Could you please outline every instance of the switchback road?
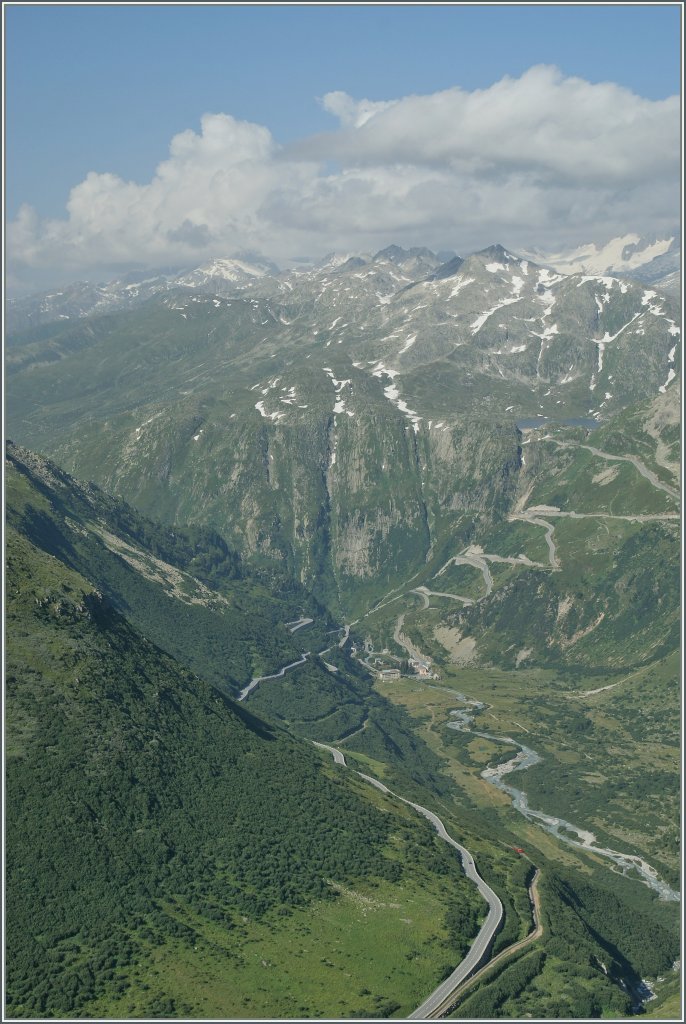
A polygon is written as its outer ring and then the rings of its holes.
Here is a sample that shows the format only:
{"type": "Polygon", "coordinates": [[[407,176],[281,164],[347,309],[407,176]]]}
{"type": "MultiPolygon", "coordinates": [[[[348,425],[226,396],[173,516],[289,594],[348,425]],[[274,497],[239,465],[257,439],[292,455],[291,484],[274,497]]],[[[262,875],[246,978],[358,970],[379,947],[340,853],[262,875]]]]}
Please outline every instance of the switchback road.
{"type": "Polygon", "coordinates": [[[240,693],[236,699],[240,702],[244,701],[251,692],[263,681],[274,679],[284,676],[285,672],[302,664],[307,660],[310,652],[305,652],[299,660],[283,667],[275,674],[254,678],[240,693]]]}

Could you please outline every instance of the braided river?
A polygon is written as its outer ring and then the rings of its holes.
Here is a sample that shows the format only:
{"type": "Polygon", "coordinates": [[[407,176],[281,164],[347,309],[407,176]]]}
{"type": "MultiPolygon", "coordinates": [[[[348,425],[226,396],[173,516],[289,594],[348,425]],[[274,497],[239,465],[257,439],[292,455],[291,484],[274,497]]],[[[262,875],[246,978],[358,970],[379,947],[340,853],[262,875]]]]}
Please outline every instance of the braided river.
{"type": "Polygon", "coordinates": [[[560,818],[531,808],[525,791],[516,788],[503,780],[515,772],[522,772],[542,762],[543,758],[535,751],[509,736],[495,736],[472,728],[476,715],[488,709],[488,705],[451,690],[451,691],[466,707],[450,712],[452,721],[448,724],[448,728],[469,733],[499,743],[511,745],[519,748],[515,755],[503,763],[484,769],[481,773],[482,778],[511,797],[513,807],[527,819],[537,824],[562,842],[613,861],[624,876],[635,871],[643,883],[655,891],[661,899],[668,901],[678,901],[681,895],[658,876],[657,871],[640,856],[622,853],[599,845],[594,833],[560,818]]]}

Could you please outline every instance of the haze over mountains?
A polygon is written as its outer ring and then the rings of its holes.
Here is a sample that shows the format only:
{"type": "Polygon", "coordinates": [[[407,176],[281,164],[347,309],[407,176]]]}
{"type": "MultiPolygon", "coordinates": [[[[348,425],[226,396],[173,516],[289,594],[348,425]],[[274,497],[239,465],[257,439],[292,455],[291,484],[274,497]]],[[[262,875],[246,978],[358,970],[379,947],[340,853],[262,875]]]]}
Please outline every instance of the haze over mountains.
{"type": "MultiPolygon", "coordinates": [[[[254,253],[245,253],[234,257],[216,258],[193,268],[131,271],[120,279],[97,283],[84,281],[37,293],[8,299],[6,314],[8,331],[14,332],[55,319],[88,315],[92,313],[130,307],[163,290],[178,287],[188,287],[227,295],[238,286],[248,286],[264,279],[278,278],[281,286],[287,288],[315,267],[343,264],[349,257],[369,262],[376,258],[372,254],[354,253],[343,255],[333,253],[321,260],[302,258],[287,271],[281,271],[273,262],[254,253]]],[[[555,253],[534,251],[521,253],[537,263],[565,274],[578,272],[602,275],[613,274],[656,283],[673,291],[677,290],[680,265],[679,234],[676,230],[673,236],[665,239],[650,239],[631,234],[612,240],[604,245],[589,244],[576,249],[555,253]]],[[[424,255],[446,274],[450,273],[455,252],[434,254],[425,249],[424,255]]]]}

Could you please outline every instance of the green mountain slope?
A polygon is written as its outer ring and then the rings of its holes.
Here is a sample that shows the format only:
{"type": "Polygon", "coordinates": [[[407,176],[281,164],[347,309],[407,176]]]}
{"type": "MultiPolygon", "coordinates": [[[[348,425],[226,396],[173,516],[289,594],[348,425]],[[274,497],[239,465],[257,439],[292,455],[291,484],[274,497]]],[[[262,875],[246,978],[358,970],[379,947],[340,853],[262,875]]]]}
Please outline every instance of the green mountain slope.
{"type": "MultiPolygon", "coordinates": [[[[265,750],[301,750],[296,738],[341,744],[352,764],[447,815],[507,905],[497,950],[525,935],[531,918],[526,887],[530,863],[540,868],[546,931],[533,948],[465,1001],[459,1016],[601,1016],[640,1006],[642,977],[661,987],[677,953],[679,692],[680,350],[677,303],[641,285],[606,276],[558,275],[496,247],[440,268],[426,254],[397,251],[326,265],[277,283],[262,281],[216,295],[168,289],[127,312],[44,326],[15,339],[8,352],[11,432],[140,508],[78,483],[43,458],[10,445],[8,520],[43,564],[63,566],[103,594],[133,647],[151,642],[175,660],[154,662],[236,697],[252,677],[298,661],[285,675],[262,681],[232,713],[255,712],[271,723],[267,746],[254,749],[266,787],[265,750]],[[504,777],[525,794],[530,815],[492,781],[518,748],[536,752],[504,777]],[[381,677],[380,667],[403,667],[403,678],[381,677]],[[459,730],[464,709],[474,712],[473,729],[459,730]],[[291,632],[301,617],[316,621],[291,632]]],[[[405,920],[427,922],[435,888],[407,874],[409,835],[384,833],[364,881],[324,877],[328,901],[309,889],[299,910],[281,881],[282,914],[269,895],[261,916],[234,909],[228,942],[221,921],[182,896],[163,910],[200,936],[213,1002],[199,1002],[195,950],[181,938],[141,949],[165,978],[175,975],[175,1012],[217,1013],[229,1004],[241,1015],[307,1016],[325,1004],[341,1016],[409,1012],[409,993],[392,1010],[396,942],[406,964],[405,993],[414,992],[432,942],[383,941],[401,869],[405,920]],[[348,932],[355,938],[335,955],[312,953],[348,932]],[[364,980],[352,1000],[345,976],[364,980]],[[359,930],[375,951],[366,963],[359,930]],[[296,959],[283,960],[286,937],[296,959]],[[234,989],[252,1001],[232,1003],[234,989]]],[[[49,622],[78,630],[69,602],[58,587],[49,622]]],[[[20,710],[12,720],[17,754],[32,737],[32,715],[20,710]]],[[[229,883],[271,893],[269,875],[256,870],[229,883]]],[[[127,1009],[127,994],[104,991],[90,1007],[127,1009]]],[[[62,635],[47,646],[67,664],[62,635]]],[[[136,1011],[154,1006],[136,989],[136,1011]]],[[[144,969],[133,985],[152,984],[144,969]]],[[[180,721],[198,720],[189,706],[180,721]]]]}
{"type": "MultiPolygon", "coordinates": [[[[347,1012],[372,1013],[383,1005],[408,1012],[475,928],[480,900],[428,825],[346,774],[337,773],[313,748],[264,723],[173,660],[133,629],[86,579],[9,524],[7,554],[7,996],[10,1015],[260,1015],[259,1009],[291,1015],[304,1007],[314,1015],[334,1013],[331,990],[347,1012]],[[350,926],[351,898],[374,902],[372,885],[382,894],[375,916],[396,935],[384,978],[367,968],[367,996],[338,982],[326,990],[321,976],[341,977],[344,962],[333,938],[350,926]],[[339,960],[338,966],[299,966],[289,953],[303,928],[321,913],[330,924],[318,955],[339,960]],[[285,961],[296,980],[273,973],[258,990],[253,974],[253,948],[285,961]],[[418,914],[416,934],[397,922],[410,901],[418,914]],[[459,931],[445,923],[446,892],[461,921],[459,931]],[[405,954],[414,949],[412,968],[408,973],[405,954]]],[[[365,935],[355,926],[356,958],[371,962],[376,930],[365,935]]]]}
{"type": "MultiPolygon", "coordinates": [[[[468,792],[484,817],[517,834],[515,843],[533,862],[565,877],[575,893],[584,886],[567,874],[572,850],[581,873],[593,872],[598,891],[583,896],[582,920],[574,921],[564,889],[545,884],[551,934],[542,944],[545,962],[531,953],[531,973],[509,968],[465,1002],[458,1016],[597,1016],[612,1009],[597,987],[596,960],[606,965],[613,946],[634,968],[628,986],[639,992],[638,973],[667,996],[678,981],[668,963],[658,968],[638,933],[652,934],[652,925],[635,926],[634,905],[648,911],[659,928],[673,929],[678,911],[679,867],[680,572],[679,391],[677,383],[654,398],[631,405],[594,431],[553,422],[521,430],[519,463],[510,505],[491,522],[439,544],[421,571],[401,582],[352,628],[352,640],[401,658],[418,651],[440,676],[440,683],[416,677],[378,681],[379,691],[410,710],[424,738],[447,758],[460,790],[468,792]],[[643,859],[666,895],[657,895],[631,868],[643,859]],[[593,940],[605,945],[605,954],[585,952],[592,915],[593,940]],[[628,904],[621,912],[601,892],[607,886],[628,904]],[[509,762],[512,773],[501,776],[512,792],[496,789],[497,771],[509,762]],[[459,727],[463,714],[475,715],[466,732],[459,727]],[[617,868],[614,856],[630,858],[617,868]]],[[[672,940],[664,935],[653,943],[666,954],[672,940]]]]}
{"type": "Polygon", "coordinates": [[[556,275],[495,246],[437,273],[429,255],[387,250],[372,259],[328,265],[294,277],[276,296],[240,288],[231,296],[170,291],[154,296],[137,309],[34,329],[8,348],[10,431],[15,438],[49,454],[80,477],[92,479],[167,523],[196,523],[213,527],[241,554],[283,566],[330,608],[351,618],[394,585],[398,576],[411,577],[467,516],[477,534],[511,504],[519,468],[517,420],[541,414],[562,418],[608,417],[671,386],[680,364],[677,309],[670,298],[618,278],[556,275]]]}
{"type": "Polygon", "coordinates": [[[335,741],[364,724],[370,748],[390,759],[403,776],[440,788],[438,760],[415,738],[403,713],[373,692],[370,673],[337,648],[339,633],[321,606],[298,584],[275,568],[253,569],[243,564],[216,533],[202,528],[163,527],[91,484],[83,486],[44,457],[7,443],[7,520],[39,547],[88,578],[138,630],[182,664],[235,698],[254,677],[273,674],[283,665],[299,661],[306,647],[309,660],[276,684],[266,681],[249,698],[249,703],[298,734],[312,739],[335,741]],[[293,624],[309,617],[314,621],[292,632],[293,624]]]}
{"type": "MultiPolygon", "coordinates": [[[[523,650],[528,664],[611,671],[656,661],[679,648],[681,594],[678,561],[680,529],[679,438],[674,436],[678,415],[679,388],[650,401],[636,404],[593,432],[547,426],[525,432],[517,495],[511,510],[496,530],[481,535],[482,553],[494,575],[492,591],[485,595],[483,587],[476,603],[446,616],[448,623],[476,640],[476,649],[483,660],[509,668],[523,650]],[[546,534],[555,554],[545,546],[546,534]]],[[[444,577],[439,575],[428,584],[438,590],[444,577]]]]}
{"type": "Polygon", "coordinates": [[[151,639],[195,671],[235,694],[255,675],[269,672],[300,653],[300,646],[285,624],[304,615],[317,616],[323,632],[332,626],[321,609],[302,589],[273,572],[258,574],[248,571],[219,535],[207,529],[164,528],[92,485],[81,485],[50,462],[8,442],[6,483],[9,521],[35,543],[93,581],[111,602],[151,639]]]}

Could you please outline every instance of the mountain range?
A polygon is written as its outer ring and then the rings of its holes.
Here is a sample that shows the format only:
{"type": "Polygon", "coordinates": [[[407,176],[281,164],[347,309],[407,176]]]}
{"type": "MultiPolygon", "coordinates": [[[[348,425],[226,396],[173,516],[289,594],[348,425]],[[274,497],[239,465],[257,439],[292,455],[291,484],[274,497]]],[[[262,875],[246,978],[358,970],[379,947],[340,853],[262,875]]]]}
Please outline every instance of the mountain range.
{"type": "MultiPolygon", "coordinates": [[[[8,299],[6,307],[6,322],[8,333],[12,334],[60,319],[72,319],[109,311],[132,308],[158,293],[179,288],[203,291],[218,295],[228,295],[248,289],[256,294],[278,294],[292,289],[303,277],[326,268],[335,269],[354,259],[366,264],[393,253],[404,262],[409,281],[419,276],[401,254],[412,252],[416,258],[420,253],[427,267],[440,276],[449,276],[462,259],[453,252],[433,253],[427,249],[402,250],[399,246],[392,245],[373,256],[368,253],[330,254],[323,259],[302,261],[290,270],[281,271],[274,262],[254,253],[243,253],[233,257],[216,258],[192,268],[132,271],[120,278],[105,283],[79,282],[49,291],[8,299]]],[[[592,243],[556,253],[534,250],[521,254],[542,266],[564,274],[580,273],[620,276],[655,284],[675,294],[679,292],[680,256],[679,231],[667,239],[645,238],[632,233],[601,245],[592,243]]]]}
{"type": "Polygon", "coordinates": [[[680,232],[676,229],[669,238],[647,237],[631,234],[615,238],[602,245],[586,244],[572,250],[555,253],[546,253],[535,251],[528,253],[532,258],[563,273],[592,273],[604,275],[612,274],[629,277],[648,283],[654,282],[663,287],[677,288],[680,268],[680,232]]]}
{"type": "Polygon", "coordinates": [[[517,254],[497,244],[465,257],[419,248],[345,254],[288,273],[248,254],[185,271],[68,288],[10,304],[7,317],[8,679],[11,858],[12,1005],[19,1017],[44,1012],[168,1016],[406,1016],[460,960],[483,921],[484,906],[430,828],[406,803],[435,808],[468,849],[505,909],[493,950],[506,959],[459,997],[457,1017],[600,1017],[650,1010],[649,991],[668,1009],[677,987],[679,849],[678,809],[681,312],[677,296],[648,277],[674,266],[673,242],[625,237],[606,247],[553,255],[517,254]],[[534,870],[540,886],[542,935],[530,916],[534,870]]]}
{"type": "MultiPolygon", "coordinates": [[[[303,611],[302,596],[236,572],[236,561],[207,534],[162,529],[91,486],[86,488],[34,453],[10,445],[7,454],[7,858],[8,1008],[12,1016],[169,1016],[316,1015],[319,1009],[365,1016],[410,1009],[439,978],[444,958],[459,957],[480,912],[478,895],[456,871],[427,823],[394,806],[346,773],[334,773],[312,742],[298,742],[281,724],[268,723],[229,696],[256,671],[268,673],[301,649],[285,623],[303,611]],[[322,992],[347,966],[336,938],[348,927],[358,891],[386,896],[401,884],[405,895],[379,923],[397,937],[387,979],[357,963],[372,961],[376,936],[358,935],[353,957],[359,982],[340,1002],[322,992]],[[328,922],[306,984],[295,991],[288,977],[298,971],[299,933],[314,914],[328,922]],[[255,987],[248,944],[280,963],[265,987],[255,987]],[[446,882],[456,898],[460,928],[452,924],[443,904],[446,882]],[[419,904],[423,917],[414,936],[398,918],[419,904]],[[399,970],[417,942],[424,946],[402,979],[399,970]]],[[[327,662],[339,664],[340,680],[316,656],[300,681],[317,693],[318,709],[309,703],[308,735],[328,738],[341,730],[347,707],[378,717],[383,704],[357,669],[344,678],[348,657],[331,652],[327,662]],[[337,721],[326,724],[326,701],[336,695],[337,721]]],[[[382,720],[399,758],[409,756],[416,775],[423,756],[416,740],[403,753],[403,717],[392,709],[382,720]]],[[[328,623],[324,617],[307,636],[310,644],[322,645],[328,623]]]]}
{"type": "Polygon", "coordinates": [[[50,324],[7,338],[9,435],[52,456],[67,469],[120,494],[157,519],[210,524],[238,551],[283,565],[330,607],[350,612],[386,589],[397,576],[418,571],[456,528],[472,531],[471,520],[502,514],[513,496],[521,457],[519,424],[541,416],[593,426],[631,404],[672,388],[681,363],[676,301],[638,283],[600,275],[561,275],[494,246],[471,257],[441,265],[429,251],[388,248],[366,263],[360,256],[329,263],[288,282],[260,276],[249,288],[242,280],[225,283],[231,295],[164,289],[133,309],[50,324]]]}

